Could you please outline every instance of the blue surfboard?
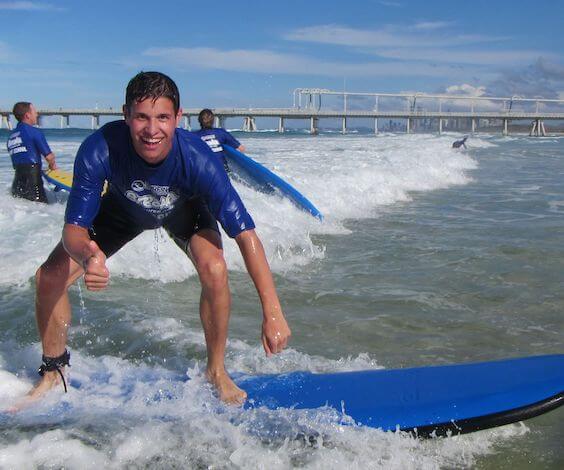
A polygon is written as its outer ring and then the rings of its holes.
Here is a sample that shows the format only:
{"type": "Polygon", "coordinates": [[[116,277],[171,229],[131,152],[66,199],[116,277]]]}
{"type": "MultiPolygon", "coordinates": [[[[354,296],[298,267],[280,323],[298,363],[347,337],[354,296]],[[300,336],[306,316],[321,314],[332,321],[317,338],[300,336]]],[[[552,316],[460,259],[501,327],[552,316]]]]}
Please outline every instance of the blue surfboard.
{"type": "Polygon", "coordinates": [[[564,355],[549,355],[479,363],[386,370],[378,370],[317,374],[306,372],[297,372],[280,375],[246,376],[237,380],[238,385],[248,393],[246,408],[266,407],[270,409],[286,408],[299,409],[312,409],[330,407],[352,418],[356,424],[390,431],[401,430],[425,437],[467,433],[524,420],[544,413],[564,404],[564,355]]]}
{"type": "Polygon", "coordinates": [[[304,196],[292,186],[267,168],[246,155],[227,145],[222,145],[230,168],[234,172],[236,176],[258,191],[270,194],[277,192],[288,199],[299,208],[309,213],[320,220],[324,218],[317,208],[304,196]]]}

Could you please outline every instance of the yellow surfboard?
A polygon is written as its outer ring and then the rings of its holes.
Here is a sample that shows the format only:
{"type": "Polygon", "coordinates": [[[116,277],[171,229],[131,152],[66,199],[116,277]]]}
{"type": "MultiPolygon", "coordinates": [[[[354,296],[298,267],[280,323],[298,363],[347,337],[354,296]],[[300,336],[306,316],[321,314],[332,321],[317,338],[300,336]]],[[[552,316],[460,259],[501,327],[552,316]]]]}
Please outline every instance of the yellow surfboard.
{"type": "MultiPolygon", "coordinates": [[[[60,169],[52,170],[47,169],[43,171],[43,175],[46,180],[51,184],[55,186],[55,191],[61,190],[70,191],[72,187],[73,180],[73,176],[72,172],[60,169]]],[[[107,192],[108,184],[106,180],[102,192],[102,196],[107,192]]]]}
{"type": "Polygon", "coordinates": [[[47,181],[55,186],[56,190],[63,190],[70,191],[72,186],[73,176],[71,172],[65,170],[59,169],[54,170],[47,170],[43,171],[43,176],[47,181]]]}

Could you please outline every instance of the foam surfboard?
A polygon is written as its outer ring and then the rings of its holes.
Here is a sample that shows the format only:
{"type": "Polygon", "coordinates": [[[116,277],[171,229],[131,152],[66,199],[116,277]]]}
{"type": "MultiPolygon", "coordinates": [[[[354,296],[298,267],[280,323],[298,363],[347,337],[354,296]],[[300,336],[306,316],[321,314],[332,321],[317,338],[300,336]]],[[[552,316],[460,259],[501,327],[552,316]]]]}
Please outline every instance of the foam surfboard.
{"type": "Polygon", "coordinates": [[[270,194],[277,193],[288,199],[299,208],[322,220],[323,216],[317,208],[304,196],[296,189],[270,170],[246,155],[227,145],[223,145],[224,152],[226,156],[230,169],[234,172],[237,177],[258,191],[270,194]]]}
{"type": "Polygon", "coordinates": [[[43,176],[47,182],[55,186],[55,191],[62,190],[70,191],[72,186],[73,176],[71,172],[60,169],[54,170],[47,170],[43,171],[43,176]]]}
{"type": "Polygon", "coordinates": [[[356,424],[391,431],[400,430],[413,433],[423,437],[462,434],[520,421],[545,413],[564,404],[564,355],[550,355],[477,363],[387,370],[377,370],[316,374],[308,372],[297,372],[281,375],[245,376],[236,381],[249,395],[245,408],[266,407],[270,409],[286,408],[297,409],[312,409],[330,407],[352,418],[356,424]]]}

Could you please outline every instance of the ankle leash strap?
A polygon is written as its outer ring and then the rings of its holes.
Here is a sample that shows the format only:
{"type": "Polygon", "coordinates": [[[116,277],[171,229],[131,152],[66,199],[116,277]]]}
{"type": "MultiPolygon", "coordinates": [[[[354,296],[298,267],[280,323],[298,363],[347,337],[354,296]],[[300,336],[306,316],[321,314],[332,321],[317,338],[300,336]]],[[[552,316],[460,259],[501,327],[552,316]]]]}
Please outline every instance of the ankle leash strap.
{"type": "Polygon", "coordinates": [[[60,375],[63,382],[65,393],[67,393],[67,387],[65,379],[61,369],[66,366],[70,366],[70,353],[65,349],[64,353],[57,357],[49,357],[42,354],[42,364],[38,370],[39,375],[42,376],[47,372],[54,371],[56,370],[60,375]]]}

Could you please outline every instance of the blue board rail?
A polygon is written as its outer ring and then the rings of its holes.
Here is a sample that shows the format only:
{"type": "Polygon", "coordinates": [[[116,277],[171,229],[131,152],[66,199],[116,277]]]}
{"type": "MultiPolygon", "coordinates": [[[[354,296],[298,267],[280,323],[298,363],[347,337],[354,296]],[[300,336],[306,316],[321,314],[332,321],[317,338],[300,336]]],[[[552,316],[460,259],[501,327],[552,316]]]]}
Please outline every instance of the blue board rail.
{"type": "Polygon", "coordinates": [[[223,148],[227,158],[230,168],[244,181],[259,191],[267,193],[272,193],[279,192],[282,196],[287,198],[299,208],[309,213],[320,220],[323,220],[323,216],[319,210],[304,196],[296,189],[277,175],[267,168],[246,155],[227,145],[223,144],[223,148]]]}
{"type": "Polygon", "coordinates": [[[390,431],[401,430],[425,437],[467,433],[524,420],[548,412],[564,404],[564,355],[550,355],[477,363],[388,370],[377,370],[319,374],[300,372],[279,375],[247,376],[236,381],[248,394],[247,408],[264,407],[270,408],[314,409],[328,406],[351,417],[358,424],[390,431]]]}

